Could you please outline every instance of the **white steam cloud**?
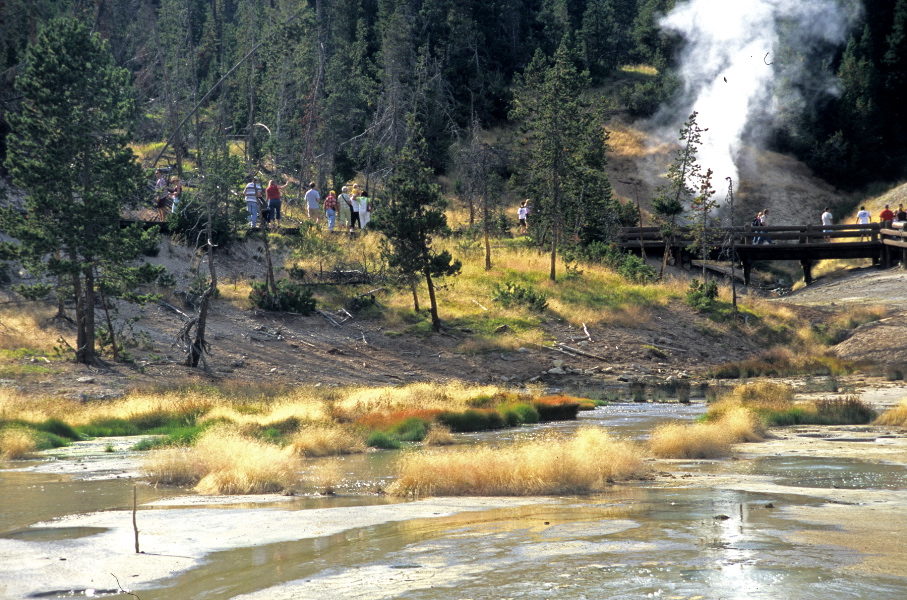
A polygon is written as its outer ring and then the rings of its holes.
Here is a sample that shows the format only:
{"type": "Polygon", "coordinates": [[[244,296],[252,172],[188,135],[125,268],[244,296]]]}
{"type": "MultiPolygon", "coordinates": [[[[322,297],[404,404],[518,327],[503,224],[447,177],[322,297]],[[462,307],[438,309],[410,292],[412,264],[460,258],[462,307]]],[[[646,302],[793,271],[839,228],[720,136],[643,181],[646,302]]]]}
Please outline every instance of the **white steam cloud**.
{"type": "Polygon", "coordinates": [[[699,157],[701,166],[713,169],[715,184],[730,176],[737,182],[737,162],[743,140],[758,135],[762,125],[769,125],[781,116],[799,112],[810,100],[813,93],[835,91],[835,81],[826,71],[816,68],[817,55],[830,52],[833,47],[844,43],[860,10],[859,0],[688,0],[680,3],[660,21],[661,28],[681,34],[685,41],[680,73],[684,84],[684,105],[677,108],[676,118],[684,120],[694,110],[699,113],[698,125],[709,130],[703,136],[699,157]]]}

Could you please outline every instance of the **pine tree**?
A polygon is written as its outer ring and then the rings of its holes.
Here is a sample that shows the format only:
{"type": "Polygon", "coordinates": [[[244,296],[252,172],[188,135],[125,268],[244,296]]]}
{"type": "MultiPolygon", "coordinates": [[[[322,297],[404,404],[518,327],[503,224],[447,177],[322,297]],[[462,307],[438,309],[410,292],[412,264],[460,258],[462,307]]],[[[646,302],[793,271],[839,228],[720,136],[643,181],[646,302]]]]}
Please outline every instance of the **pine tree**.
{"type": "Polygon", "coordinates": [[[607,136],[601,115],[583,96],[589,82],[588,72],[578,72],[569,48],[569,40],[565,40],[551,60],[538,51],[532,62],[518,79],[511,116],[520,122],[519,139],[523,147],[524,157],[523,179],[533,198],[529,221],[536,243],[550,247],[551,254],[550,279],[556,280],[557,246],[584,237],[590,240],[607,236],[603,230],[614,218],[610,184],[604,171],[607,136]]]}
{"type": "Polygon", "coordinates": [[[410,119],[416,137],[400,153],[394,171],[387,184],[387,200],[371,219],[370,226],[386,236],[389,246],[386,256],[389,264],[406,278],[424,277],[429,296],[432,325],[435,331],[440,331],[441,323],[438,312],[434,281],[436,277],[457,275],[462,265],[446,251],[439,252],[432,248],[432,237],[447,228],[446,218],[443,211],[444,205],[438,186],[433,183],[432,169],[426,167],[423,159],[424,143],[419,132],[410,119]]]}
{"type": "Polygon", "coordinates": [[[651,202],[661,226],[661,232],[665,242],[665,250],[659,276],[663,276],[676,231],[677,225],[677,217],[683,213],[686,206],[694,197],[701,178],[701,167],[697,160],[698,149],[701,143],[701,134],[705,131],[698,126],[697,121],[698,113],[694,111],[680,129],[679,139],[683,143],[670,167],[667,175],[668,183],[657,188],[656,195],[651,202]]]}
{"type": "Polygon", "coordinates": [[[74,19],[58,19],[45,26],[29,49],[16,84],[23,97],[22,112],[10,116],[9,152],[5,163],[15,184],[27,191],[26,215],[8,211],[3,215],[7,233],[19,242],[15,248],[24,266],[34,275],[45,274],[65,284],[56,288],[75,300],[77,338],[76,361],[87,364],[99,362],[95,342],[95,297],[100,278],[131,275],[135,286],[157,276],[158,270],[128,270],[127,265],[153,243],[152,236],[136,228],[120,229],[120,211],[123,200],[138,198],[144,177],[132,151],[128,146],[128,124],[132,109],[128,71],[115,67],[106,43],[74,19]]]}

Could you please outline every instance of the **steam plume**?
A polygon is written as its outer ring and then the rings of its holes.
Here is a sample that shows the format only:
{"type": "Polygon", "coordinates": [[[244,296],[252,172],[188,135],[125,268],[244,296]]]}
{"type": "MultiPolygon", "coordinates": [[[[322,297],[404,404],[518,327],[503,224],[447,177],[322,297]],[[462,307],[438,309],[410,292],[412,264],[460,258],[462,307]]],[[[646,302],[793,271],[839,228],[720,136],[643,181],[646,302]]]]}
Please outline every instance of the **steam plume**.
{"type": "Polygon", "coordinates": [[[847,0],[688,0],[679,4],[660,21],[662,28],[680,34],[686,42],[682,58],[681,76],[684,84],[684,104],[675,116],[682,122],[692,110],[699,111],[698,126],[710,130],[704,134],[699,156],[703,168],[712,168],[717,182],[730,175],[737,182],[737,162],[743,138],[782,117],[798,112],[813,99],[812,94],[835,92],[835,80],[829,73],[815,67],[816,58],[844,42],[860,9],[858,2],[847,0]]]}

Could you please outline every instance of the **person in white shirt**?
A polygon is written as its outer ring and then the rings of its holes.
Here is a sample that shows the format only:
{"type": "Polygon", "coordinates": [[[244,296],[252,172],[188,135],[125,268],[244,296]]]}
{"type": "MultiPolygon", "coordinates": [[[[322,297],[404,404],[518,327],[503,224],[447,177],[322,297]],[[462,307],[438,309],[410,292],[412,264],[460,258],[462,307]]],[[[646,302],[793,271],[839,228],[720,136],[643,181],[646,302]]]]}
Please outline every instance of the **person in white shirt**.
{"type": "MultiPolygon", "coordinates": [[[[821,216],[822,225],[827,227],[833,225],[833,216],[831,212],[829,207],[826,207],[821,216]]],[[[824,240],[826,242],[831,242],[831,238],[829,234],[831,233],[831,229],[825,229],[824,232],[825,233],[824,240]]]]}
{"type": "MultiPolygon", "coordinates": [[[[860,210],[857,214],[857,218],[856,223],[862,225],[868,225],[871,221],[871,215],[865,208],[865,206],[861,206],[860,210]]],[[[861,229],[861,236],[860,241],[864,241],[864,237],[868,242],[869,238],[869,231],[866,229],[861,229]]]]}
{"type": "Polygon", "coordinates": [[[519,231],[521,233],[526,233],[528,230],[527,219],[529,210],[527,205],[528,201],[527,199],[526,201],[522,202],[518,209],[519,231]]]}
{"type": "Polygon", "coordinates": [[[245,186],[244,193],[250,220],[250,228],[257,228],[257,223],[259,211],[259,201],[263,196],[263,189],[259,181],[258,177],[253,177],[251,181],[245,186]]]}

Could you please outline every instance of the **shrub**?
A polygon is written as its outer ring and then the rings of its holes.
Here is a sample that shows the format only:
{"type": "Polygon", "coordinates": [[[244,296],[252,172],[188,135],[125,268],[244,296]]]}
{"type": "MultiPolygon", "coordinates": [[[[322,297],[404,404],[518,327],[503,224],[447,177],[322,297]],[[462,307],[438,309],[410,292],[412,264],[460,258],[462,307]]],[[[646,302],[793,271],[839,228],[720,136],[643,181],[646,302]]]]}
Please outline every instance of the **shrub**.
{"type": "Polygon", "coordinates": [[[243,435],[235,428],[224,426],[210,428],[198,441],[195,447],[187,449],[169,448],[153,452],[146,461],[144,467],[153,482],[180,485],[195,484],[196,491],[203,494],[243,494],[272,493],[286,488],[295,478],[299,465],[298,459],[289,453],[284,452],[278,447],[243,435]]]}
{"type": "Polygon", "coordinates": [[[37,449],[37,444],[34,432],[25,427],[17,426],[7,426],[0,430],[0,459],[7,460],[12,460],[24,458],[37,449]]]}
{"type": "Polygon", "coordinates": [[[438,415],[437,421],[454,432],[470,432],[491,430],[504,428],[506,424],[503,416],[495,410],[487,409],[468,409],[462,412],[446,411],[442,412],[438,415]]]}
{"type": "Polygon", "coordinates": [[[701,311],[707,311],[712,309],[716,300],[718,299],[718,287],[717,282],[713,281],[701,282],[694,278],[691,282],[690,287],[686,295],[686,303],[691,307],[701,311]]]}
{"type": "Polygon", "coordinates": [[[455,444],[456,441],[449,428],[439,425],[432,425],[429,429],[423,441],[424,444],[428,446],[442,446],[455,444]]]}
{"type": "Polygon", "coordinates": [[[481,495],[506,496],[599,492],[610,482],[641,476],[645,471],[639,450],[634,445],[612,439],[601,428],[581,428],[570,439],[552,435],[507,447],[482,446],[465,449],[410,453],[402,457],[398,465],[398,478],[388,489],[389,493],[400,496],[438,495],[442,496],[481,495]]]}
{"type": "Polygon", "coordinates": [[[303,428],[291,440],[289,446],[290,451],[296,454],[308,457],[314,457],[360,453],[365,451],[366,445],[361,436],[356,434],[352,429],[337,427],[328,427],[312,426],[303,428]]]}
{"type": "Polygon", "coordinates": [[[835,399],[825,398],[815,401],[816,413],[820,424],[865,424],[876,418],[877,414],[871,407],[856,396],[848,396],[842,399],[835,399]]]}
{"type": "Polygon", "coordinates": [[[541,312],[547,309],[548,304],[547,297],[543,294],[528,287],[524,287],[515,283],[510,282],[503,285],[495,284],[493,288],[493,300],[505,307],[515,306],[513,305],[525,306],[531,310],[541,312]]]}
{"type": "Polygon", "coordinates": [[[401,445],[400,441],[391,435],[381,431],[375,431],[368,435],[366,443],[367,447],[372,447],[380,449],[399,449],[401,445]]]}
{"type": "Polygon", "coordinates": [[[563,420],[572,420],[576,419],[581,403],[579,399],[566,396],[548,396],[535,399],[532,403],[533,408],[539,413],[539,422],[545,422],[563,420]]]}
{"type": "Polygon", "coordinates": [[[539,412],[531,404],[525,403],[502,405],[498,409],[506,421],[508,426],[515,427],[524,424],[533,424],[539,422],[539,412]]]}
{"type": "Polygon", "coordinates": [[[391,433],[397,437],[400,441],[422,441],[427,433],[429,427],[429,423],[417,417],[412,417],[396,425],[391,429],[391,433]]]}
{"type": "Polygon", "coordinates": [[[40,431],[50,433],[60,437],[75,441],[82,439],[82,436],[72,427],[68,424],[56,418],[49,418],[35,427],[40,431]]]}
{"type": "Polygon", "coordinates": [[[249,297],[253,305],[264,310],[292,312],[304,315],[309,315],[316,310],[317,302],[313,297],[311,289],[293,282],[288,279],[281,279],[276,282],[277,292],[276,298],[270,294],[266,282],[250,282],[252,290],[249,297]]]}
{"type": "Polygon", "coordinates": [[[886,411],[876,418],[874,425],[891,426],[895,426],[902,427],[907,426],[907,398],[905,398],[896,406],[886,411]]]}

